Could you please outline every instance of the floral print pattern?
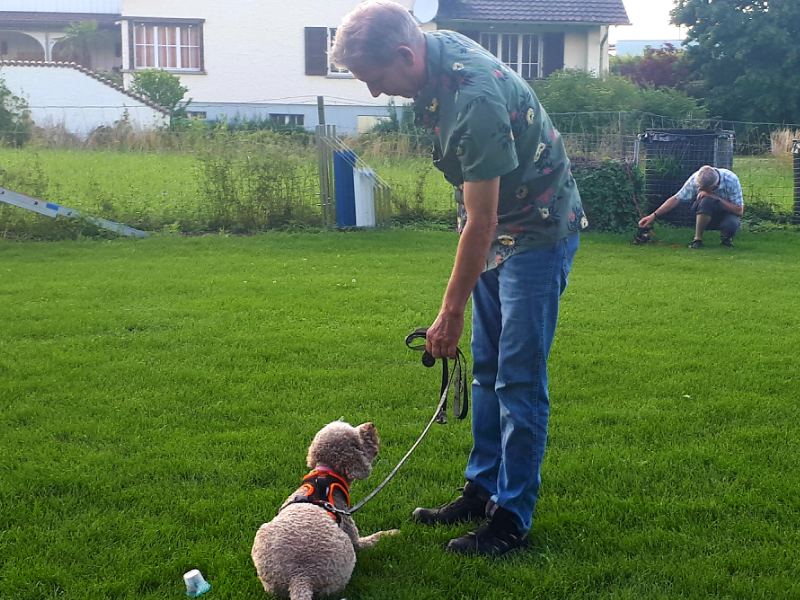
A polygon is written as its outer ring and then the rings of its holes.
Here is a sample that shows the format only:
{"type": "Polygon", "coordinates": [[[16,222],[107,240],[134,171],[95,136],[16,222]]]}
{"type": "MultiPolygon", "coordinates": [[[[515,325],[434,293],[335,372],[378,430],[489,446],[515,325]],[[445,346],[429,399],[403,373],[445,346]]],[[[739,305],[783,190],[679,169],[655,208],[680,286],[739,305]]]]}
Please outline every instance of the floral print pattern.
{"type": "Polygon", "coordinates": [[[515,253],[552,244],[572,233],[587,228],[588,224],[561,137],[527,83],[472,40],[451,31],[433,31],[425,34],[428,45],[427,62],[427,85],[414,101],[415,123],[433,138],[434,164],[454,187],[458,210],[459,232],[467,224],[468,216],[464,207],[462,189],[465,182],[500,177],[500,193],[496,233],[485,268],[494,268],[515,253]]]}

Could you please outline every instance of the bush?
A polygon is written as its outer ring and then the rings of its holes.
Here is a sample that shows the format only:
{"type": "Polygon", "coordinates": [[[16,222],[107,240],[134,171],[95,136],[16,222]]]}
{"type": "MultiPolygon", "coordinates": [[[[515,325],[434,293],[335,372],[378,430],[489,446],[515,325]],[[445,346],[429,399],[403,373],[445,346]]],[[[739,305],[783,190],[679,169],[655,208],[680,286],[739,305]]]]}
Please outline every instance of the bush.
{"type": "Polygon", "coordinates": [[[643,88],[622,77],[611,75],[600,79],[583,70],[565,70],[553,74],[549,79],[535,82],[534,89],[541,103],[549,113],[615,112],[620,111],[630,112],[643,111],[674,118],[705,118],[707,112],[696,100],[688,97],[684,93],[670,88],[656,89],[652,87],[643,88]]]}
{"type": "Polygon", "coordinates": [[[293,152],[291,144],[281,141],[282,136],[271,132],[263,131],[249,134],[239,133],[212,137],[198,154],[198,172],[199,192],[208,212],[208,227],[212,230],[225,230],[235,233],[248,233],[286,227],[299,222],[315,227],[321,225],[321,216],[318,206],[318,179],[313,163],[300,153],[293,152]]]}
{"type": "Polygon", "coordinates": [[[4,79],[0,76],[0,142],[20,147],[29,140],[32,124],[28,105],[25,100],[14,95],[6,85],[4,79]]]}
{"type": "Polygon", "coordinates": [[[630,167],[627,163],[621,161],[605,160],[599,163],[574,164],[572,170],[580,192],[584,207],[592,231],[624,233],[635,228],[640,217],[634,199],[634,194],[640,204],[644,199],[644,178],[638,167],[630,167]]]}
{"type": "Polygon", "coordinates": [[[141,95],[158,105],[169,110],[172,116],[180,117],[185,116],[186,109],[191,102],[191,98],[181,106],[178,105],[188,90],[188,87],[182,86],[178,77],[166,71],[157,69],[147,69],[134,72],[131,85],[131,89],[136,93],[141,95]]]}

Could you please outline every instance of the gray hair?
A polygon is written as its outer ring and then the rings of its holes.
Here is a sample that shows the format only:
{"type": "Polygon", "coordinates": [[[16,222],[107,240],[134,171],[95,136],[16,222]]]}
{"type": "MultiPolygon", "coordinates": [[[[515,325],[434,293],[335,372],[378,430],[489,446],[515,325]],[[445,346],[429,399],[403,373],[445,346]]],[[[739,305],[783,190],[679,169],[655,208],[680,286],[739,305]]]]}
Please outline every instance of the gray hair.
{"type": "Polygon", "coordinates": [[[424,35],[416,21],[406,8],[390,0],[369,0],[359,5],[345,17],[336,31],[335,41],[331,50],[330,61],[341,68],[352,68],[360,64],[366,64],[383,67],[394,63],[396,49],[401,46],[416,48],[424,41],[424,35]]]}
{"type": "Polygon", "coordinates": [[[721,178],[717,169],[707,165],[700,168],[696,175],[695,180],[698,187],[702,190],[709,191],[715,188],[719,183],[721,178]]]}

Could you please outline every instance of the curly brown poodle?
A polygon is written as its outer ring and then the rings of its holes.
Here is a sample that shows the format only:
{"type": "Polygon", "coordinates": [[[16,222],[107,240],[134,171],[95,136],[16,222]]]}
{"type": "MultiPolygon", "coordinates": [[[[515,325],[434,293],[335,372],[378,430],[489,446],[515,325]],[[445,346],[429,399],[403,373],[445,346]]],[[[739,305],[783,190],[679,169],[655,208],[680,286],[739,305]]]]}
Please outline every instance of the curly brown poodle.
{"type": "Polygon", "coordinates": [[[334,513],[326,502],[338,508],[347,508],[349,504],[349,486],[354,480],[368,478],[379,447],[379,440],[375,426],[369,422],[355,427],[339,420],[327,425],[317,433],[308,451],[307,464],[313,471],[303,479],[303,484],[287,500],[273,520],[262,525],[256,534],[251,554],[264,590],[275,596],[303,600],[340,593],[350,580],[356,561],[355,551],[374,546],[381,536],[396,534],[399,530],[382,531],[362,538],[351,516],[334,513]]]}

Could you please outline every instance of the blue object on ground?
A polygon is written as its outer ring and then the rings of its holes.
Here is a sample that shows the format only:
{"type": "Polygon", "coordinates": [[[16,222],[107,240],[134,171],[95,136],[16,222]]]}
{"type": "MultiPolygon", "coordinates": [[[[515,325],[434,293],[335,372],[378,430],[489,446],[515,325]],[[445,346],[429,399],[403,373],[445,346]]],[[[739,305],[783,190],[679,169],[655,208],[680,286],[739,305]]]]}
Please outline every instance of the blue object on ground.
{"type": "Polygon", "coordinates": [[[356,227],[356,214],[353,169],[357,158],[353,151],[334,151],[334,177],[336,200],[337,227],[356,227]]]}

